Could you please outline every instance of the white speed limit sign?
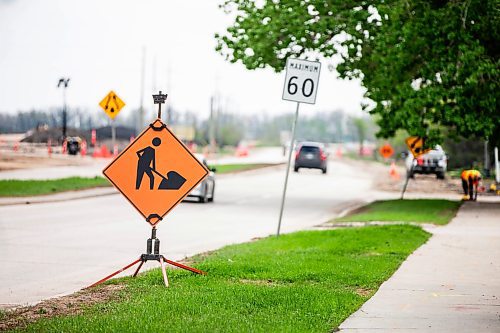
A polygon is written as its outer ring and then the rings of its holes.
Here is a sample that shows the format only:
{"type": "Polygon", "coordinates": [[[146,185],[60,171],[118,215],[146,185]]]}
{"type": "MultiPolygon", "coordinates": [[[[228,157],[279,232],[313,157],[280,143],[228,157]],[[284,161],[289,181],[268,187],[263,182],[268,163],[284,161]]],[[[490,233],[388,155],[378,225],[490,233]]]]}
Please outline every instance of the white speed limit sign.
{"type": "Polygon", "coordinates": [[[294,59],[288,58],[286,66],[286,78],[282,98],[285,100],[293,101],[301,103],[315,104],[321,67],[321,63],[304,60],[294,59]]]}

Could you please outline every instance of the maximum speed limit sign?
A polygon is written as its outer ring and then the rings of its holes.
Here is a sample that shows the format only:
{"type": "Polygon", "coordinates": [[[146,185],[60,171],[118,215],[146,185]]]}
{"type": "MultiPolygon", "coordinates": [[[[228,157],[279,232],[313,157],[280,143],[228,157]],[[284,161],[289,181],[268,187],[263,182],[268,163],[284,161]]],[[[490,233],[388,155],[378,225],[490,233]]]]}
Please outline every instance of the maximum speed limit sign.
{"type": "Polygon", "coordinates": [[[294,59],[288,58],[286,66],[286,78],[282,98],[285,100],[293,101],[302,103],[315,104],[316,97],[318,86],[321,67],[321,63],[304,60],[294,59]]]}

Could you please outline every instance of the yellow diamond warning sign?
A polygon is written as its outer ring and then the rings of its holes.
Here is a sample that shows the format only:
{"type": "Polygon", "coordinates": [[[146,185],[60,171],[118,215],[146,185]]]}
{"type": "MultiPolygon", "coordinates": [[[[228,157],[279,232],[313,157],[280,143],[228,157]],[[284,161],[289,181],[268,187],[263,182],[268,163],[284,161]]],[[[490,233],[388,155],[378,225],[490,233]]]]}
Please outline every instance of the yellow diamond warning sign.
{"type": "Polygon", "coordinates": [[[125,103],[118,97],[114,91],[110,91],[108,94],[99,104],[101,107],[111,119],[114,119],[116,116],[125,105],[125,103]]]}
{"type": "Polygon", "coordinates": [[[209,171],[167,127],[161,120],[157,119],[145,130],[119,155],[102,172],[151,225],[155,225],[182,200],[208,175],[209,171]]]}
{"type": "Polygon", "coordinates": [[[423,138],[422,137],[414,136],[409,136],[405,141],[406,145],[407,144],[408,148],[415,158],[430,151],[432,149],[425,148],[425,142],[423,138]]]}

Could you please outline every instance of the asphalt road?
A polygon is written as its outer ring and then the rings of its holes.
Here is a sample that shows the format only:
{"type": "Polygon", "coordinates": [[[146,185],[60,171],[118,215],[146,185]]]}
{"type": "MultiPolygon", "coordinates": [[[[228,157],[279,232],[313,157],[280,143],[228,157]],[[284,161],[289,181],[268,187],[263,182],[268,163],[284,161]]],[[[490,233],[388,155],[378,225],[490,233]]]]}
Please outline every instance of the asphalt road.
{"type": "MultiPolygon", "coordinates": [[[[62,202],[25,205],[0,206],[0,306],[34,303],[44,299],[77,291],[131,262],[144,252],[151,228],[120,194],[62,202]]],[[[224,245],[248,241],[255,237],[267,236],[276,232],[285,167],[281,166],[237,174],[220,176],[217,180],[215,202],[211,204],[201,204],[193,202],[182,203],[159,224],[158,235],[161,241],[161,251],[168,259],[177,260],[198,253],[219,248],[224,245]]],[[[340,161],[329,163],[329,173],[325,176],[318,170],[301,170],[298,174],[291,172],[286,205],[282,228],[283,233],[312,227],[325,222],[353,204],[372,199],[375,194],[370,190],[374,174],[340,161]]]]}

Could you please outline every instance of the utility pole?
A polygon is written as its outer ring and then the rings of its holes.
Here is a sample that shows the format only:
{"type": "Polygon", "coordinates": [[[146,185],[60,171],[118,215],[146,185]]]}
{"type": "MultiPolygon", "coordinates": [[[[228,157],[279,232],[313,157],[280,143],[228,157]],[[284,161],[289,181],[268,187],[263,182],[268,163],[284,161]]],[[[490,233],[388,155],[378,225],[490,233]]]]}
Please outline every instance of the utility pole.
{"type": "MultiPolygon", "coordinates": [[[[169,61],[167,71],[167,91],[171,96],[172,94],[171,73],[171,65],[169,61]]],[[[172,114],[173,110],[171,105],[173,104],[170,102],[167,107],[167,115],[166,120],[167,118],[167,124],[170,126],[172,126],[172,122],[173,116],[172,114]]]]}
{"type": "Polygon", "coordinates": [[[484,173],[485,177],[489,177],[490,175],[490,160],[488,144],[489,142],[487,138],[484,142],[484,173]]]}
{"type": "Polygon", "coordinates": [[[142,51],[142,55],[141,76],[140,97],[140,104],[139,113],[136,126],[136,135],[139,135],[143,127],[144,117],[144,97],[145,75],[145,63],[146,53],[146,49],[143,45],[142,51]]]}
{"type": "Polygon", "coordinates": [[[66,89],[68,86],[70,79],[71,78],[63,78],[65,77],[61,78],[60,77],[57,87],[62,87],[63,89],[63,104],[62,125],[62,138],[63,142],[66,138],[67,130],[67,115],[66,94],[66,89]]]}
{"type": "Polygon", "coordinates": [[[500,169],[499,160],[498,147],[496,147],[494,148],[495,166],[495,180],[497,184],[500,184],[500,169]]]}
{"type": "Polygon", "coordinates": [[[215,134],[215,98],[216,97],[212,96],[210,102],[210,110],[209,131],[209,139],[210,153],[215,153],[215,147],[216,143],[215,134]]]}

